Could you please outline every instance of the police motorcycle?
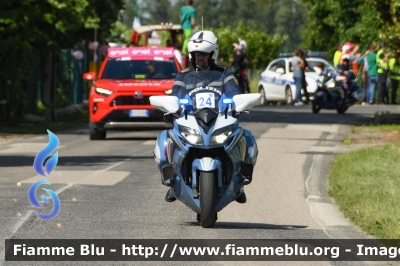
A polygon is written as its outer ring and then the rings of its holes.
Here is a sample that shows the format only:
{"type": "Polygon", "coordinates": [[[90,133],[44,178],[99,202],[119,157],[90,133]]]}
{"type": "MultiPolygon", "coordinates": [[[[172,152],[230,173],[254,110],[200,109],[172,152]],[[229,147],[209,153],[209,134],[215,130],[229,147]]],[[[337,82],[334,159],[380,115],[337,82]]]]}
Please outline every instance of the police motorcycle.
{"type": "Polygon", "coordinates": [[[243,186],[250,184],[252,180],[253,168],[257,160],[258,150],[254,137],[248,130],[240,128],[238,124],[238,118],[240,114],[259,104],[261,99],[261,94],[242,94],[228,98],[217,88],[223,85],[224,75],[216,71],[195,71],[185,75],[184,83],[193,88],[184,98],[179,99],[175,96],[150,96],[150,103],[168,115],[173,115],[173,128],[162,132],[156,142],[154,153],[155,160],[161,172],[161,184],[168,186],[175,197],[197,213],[197,220],[203,228],[213,228],[217,219],[217,213],[237,198],[243,193],[243,186]]]}
{"type": "Polygon", "coordinates": [[[317,66],[313,69],[318,73],[317,88],[312,105],[312,113],[318,113],[322,109],[336,109],[337,113],[344,114],[348,108],[356,103],[361,102],[365,94],[364,89],[359,87],[354,75],[345,71],[337,70],[331,67],[327,67],[323,69],[317,66]]]}

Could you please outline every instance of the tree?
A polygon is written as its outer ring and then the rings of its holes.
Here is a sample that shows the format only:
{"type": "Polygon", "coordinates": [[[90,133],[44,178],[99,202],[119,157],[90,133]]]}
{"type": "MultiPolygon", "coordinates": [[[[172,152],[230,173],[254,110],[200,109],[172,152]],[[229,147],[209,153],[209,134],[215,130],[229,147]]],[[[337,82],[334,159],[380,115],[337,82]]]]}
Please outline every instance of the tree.
{"type": "Polygon", "coordinates": [[[308,7],[309,12],[307,21],[303,33],[307,37],[305,40],[305,46],[314,50],[328,50],[332,56],[335,50],[336,43],[340,42],[343,43],[349,41],[361,44],[361,48],[366,48],[371,42],[379,40],[378,34],[382,29],[382,21],[376,18],[376,13],[369,2],[382,2],[380,1],[358,0],[349,1],[345,0],[328,1],[308,0],[302,0],[304,4],[308,7]]]}
{"type": "MultiPolygon", "coordinates": [[[[144,7],[143,5],[142,11],[148,13],[149,17],[146,21],[146,23],[151,24],[157,24],[164,23],[169,22],[167,23],[177,19],[173,19],[173,17],[171,13],[171,4],[169,0],[159,0],[157,1],[150,1],[144,2],[144,7]]],[[[177,18],[177,13],[176,16],[177,18]]]]}
{"type": "Polygon", "coordinates": [[[238,26],[234,28],[222,25],[218,28],[210,29],[217,35],[219,42],[219,58],[223,58],[225,62],[229,61],[234,52],[232,44],[238,42],[238,36],[247,41],[248,49],[245,51],[249,59],[250,63],[249,67],[256,68],[260,68],[264,67],[272,60],[276,58],[280,46],[287,38],[286,34],[285,36],[276,35],[270,36],[260,29],[255,29],[245,26],[243,22],[239,22],[238,26]]]}
{"type": "Polygon", "coordinates": [[[376,13],[375,19],[379,22],[380,27],[379,36],[382,40],[386,42],[387,44],[398,52],[400,52],[400,2],[397,0],[375,1],[370,0],[366,0],[367,4],[371,6],[376,13]]]}
{"type": "Polygon", "coordinates": [[[1,15],[0,20],[0,63],[0,83],[2,87],[0,95],[2,122],[9,124],[24,110],[29,70],[29,60],[32,51],[40,54],[44,62],[44,92],[46,96],[49,90],[48,86],[54,86],[51,78],[52,73],[48,71],[56,58],[56,52],[64,48],[69,48],[83,40],[93,40],[94,29],[98,30],[99,39],[103,38],[108,35],[110,24],[116,20],[118,10],[122,8],[122,0],[65,0],[61,2],[52,0],[40,1],[20,0],[22,1],[4,0],[0,2],[1,15]]]}

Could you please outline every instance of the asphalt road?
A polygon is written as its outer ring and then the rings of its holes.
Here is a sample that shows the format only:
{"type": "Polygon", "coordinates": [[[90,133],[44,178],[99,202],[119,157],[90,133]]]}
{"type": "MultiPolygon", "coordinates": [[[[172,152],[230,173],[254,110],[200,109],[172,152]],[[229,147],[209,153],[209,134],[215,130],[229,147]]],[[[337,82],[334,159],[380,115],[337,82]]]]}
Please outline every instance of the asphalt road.
{"type": "MultiPolygon", "coordinates": [[[[27,192],[31,184],[43,178],[34,172],[32,165],[37,152],[47,145],[49,137],[45,134],[0,144],[0,202],[1,220],[0,235],[2,239],[194,239],[357,239],[368,238],[345,219],[327,194],[327,173],[329,165],[335,154],[348,151],[341,144],[342,137],[350,132],[349,124],[369,124],[378,112],[399,113],[397,107],[385,106],[353,106],[342,116],[333,111],[323,111],[316,115],[311,113],[311,105],[298,107],[290,106],[259,106],[241,117],[241,126],[250,129],[256,136],[259,153],[252,184],[245,187],[248,200],[246,204],[232,203],[218,214],[218,220],[214,229],[203,229],[196,221],[196,214],[180,202],[168,203],[163,200],[168,188],[161,184],[160,175],[153,159],[153,150],[158,131],[134,132],[109,132],[106,141],[88,141],[88,128],[84,127],[56,134],[60,141],[58,163],[54,171],[46,178],[51,184],[50,188],[58,194],[61,204],[59,215],[49,221],[42,221],[32,212],[36,210],[28,201],[27,192]]],[[[0,244],[0,265],[158,265],[162,262],[22,262],[4,262],[4,240],[0,244]]],[[[268,265],[364,265],[364,262],[246,262],[194,262],[189,265],[235,264],[268,265]]],[[[186,262],[170,262],[169,265],[188,265],[186,262]]]]}

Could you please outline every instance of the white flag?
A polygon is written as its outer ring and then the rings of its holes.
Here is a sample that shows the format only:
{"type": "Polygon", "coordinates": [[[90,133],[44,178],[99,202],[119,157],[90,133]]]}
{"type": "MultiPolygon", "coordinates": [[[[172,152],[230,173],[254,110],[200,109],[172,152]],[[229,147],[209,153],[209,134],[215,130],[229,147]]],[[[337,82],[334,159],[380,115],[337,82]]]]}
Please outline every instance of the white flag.
{"type": "Polygon", "coordinates": [[[141,25],[140,21],[138,17],[135,17],[133,23],[133,29],[136,30],[137,30],[137,27],[138,29],[141,25]]]}

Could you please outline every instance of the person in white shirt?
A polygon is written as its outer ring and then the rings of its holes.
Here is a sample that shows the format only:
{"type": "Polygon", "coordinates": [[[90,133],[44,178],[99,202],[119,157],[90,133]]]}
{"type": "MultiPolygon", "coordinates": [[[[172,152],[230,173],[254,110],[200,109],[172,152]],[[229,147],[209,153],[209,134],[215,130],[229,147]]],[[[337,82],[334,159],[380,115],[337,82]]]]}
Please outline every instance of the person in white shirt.
{"type": "Polygon", "coordinates": [[[180,42],[176,42],[175,45],[174,54],[177,60],[182,67],[182,51],[181,53],[182,48],[182,44],[180,42]]]}

